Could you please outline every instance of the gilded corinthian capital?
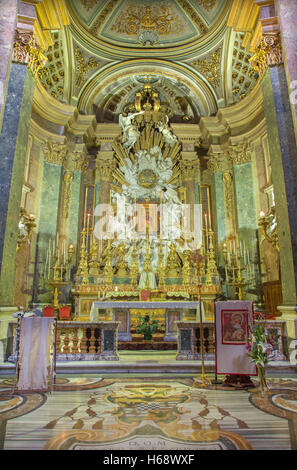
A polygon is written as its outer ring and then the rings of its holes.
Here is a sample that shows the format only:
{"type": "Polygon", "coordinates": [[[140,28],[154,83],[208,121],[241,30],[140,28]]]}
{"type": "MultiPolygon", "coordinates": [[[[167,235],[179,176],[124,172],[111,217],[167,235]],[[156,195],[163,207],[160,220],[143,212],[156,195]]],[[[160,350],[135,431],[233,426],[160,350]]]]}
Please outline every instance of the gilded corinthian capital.
{"type": "Polygon", "coordinates": [[[26,64],[36,78],[38,72],[44,65],[47,59],[42,52],[42,48],[38,45],[33,34],[33,32],[16,30],[15,35],[13,53],[12,61],[26,64]]]}
{"type": "Polygon", "coordinates": [[[251,159],[250,144],[247,142],[243,142],[236,145],[233,145],[227,149],[227,156],[228,160],[232,162],[233,165],[238,165],[246,163],[250,161],[251,159]]]}
{"type": "Polygon", "coordinates": [[[249,60],[253,68],[259,75],[261,77],[264,73],[268,66],[274,66],[279,65],[283,62],[283,58],[281,42],[280,33],[271,33],[269,34],[264,34],[259,46],[257,48],[254,55],[249,60]]]}
{"type": "Polygon", "coordinates": [[[224,154],[220,153],[216,154],[212,153],[209,158],[207,164],[208,169],[213,173],[218,172],[222,172],[224,167],[224,154]]]}
{"type": "Polygon", "coordinates": [[[199,170],[200,166],[200,162],[197,156],[195,160],[189,160],[183,159],[180,163],[180,170],[181,178],[183,181],[187,181],[196,180],[197,178],[197,171],[199,170]]]}
{"type": "Polygon", "coordinates": [[[97,156],[96,167],[96,171],[97,177],[95,178],[99,181],[106,181],[111,182],[113,179],[113,173],[116,168],[116,165],[114,161],[110,159],[106,160],[100,158],[99,160],[97,156]]]}

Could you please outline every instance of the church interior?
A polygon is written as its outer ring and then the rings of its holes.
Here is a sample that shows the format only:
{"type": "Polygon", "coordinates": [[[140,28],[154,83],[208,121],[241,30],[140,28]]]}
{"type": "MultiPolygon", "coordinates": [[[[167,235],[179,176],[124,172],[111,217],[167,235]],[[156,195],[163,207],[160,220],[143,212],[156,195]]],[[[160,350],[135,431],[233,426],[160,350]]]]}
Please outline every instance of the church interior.
{"type": "Polygon", "coordinates": [[[288,450],[297,450],[297,121],[297,3],[293,0],[0,0],[0,264],[0,450],[88,450],[115,451],[288,450]],[[31,386],[40,380],[46,381],[46,388],[31,386]],[[239,323],[229,313],[235,309],[239,323]]]}

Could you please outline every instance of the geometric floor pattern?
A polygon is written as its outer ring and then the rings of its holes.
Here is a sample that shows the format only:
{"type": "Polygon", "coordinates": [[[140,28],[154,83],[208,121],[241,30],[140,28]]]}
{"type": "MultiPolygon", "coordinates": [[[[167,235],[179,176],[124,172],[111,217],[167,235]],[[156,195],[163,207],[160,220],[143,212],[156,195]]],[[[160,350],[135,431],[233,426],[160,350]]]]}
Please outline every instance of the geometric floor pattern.
{"type": "Polygon", "coordinates": [[[263,395],[253,389],[247,390],[234,390],[211,385],[207,388],[199,387],[192,377],[168,377],[164,376],[136,377],[86,376],[58,375],[54,393],[23,393],[17,392],[11,395],[12,377],[0,377],[0,450],[127,450],[131,451],[148,450],[262,450],[270,449],[279,450],[297,450],[297,378],[268,379],[269,391],[263,395]]]}

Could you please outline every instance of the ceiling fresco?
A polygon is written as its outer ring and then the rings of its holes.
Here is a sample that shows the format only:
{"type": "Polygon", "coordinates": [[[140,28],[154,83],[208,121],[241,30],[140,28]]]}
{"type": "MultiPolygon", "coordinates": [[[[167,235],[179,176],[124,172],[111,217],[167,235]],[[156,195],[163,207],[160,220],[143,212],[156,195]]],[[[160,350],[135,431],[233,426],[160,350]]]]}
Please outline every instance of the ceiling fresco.
{"type": "Polygon", "coordinates": [[[227,26],[227,19],[233,0],[66,0],[71,25],[52,33],[54,44],[46,53],[48,60],[39,77],[44,88],[57,100],[76,106],[81,114],[95,114],[98,122],[117,122],[119,113],[125,104],[132,101],[137,91],[147,82],[152,83],[164,103],[169,103],[173,111],[172,122],[198,123],[200,116],[215,115],[219,108],[231,105],[243,99],[254,87],[257,79],[249,61],[251,55],[242,45],[244,34],[227,26]]]}

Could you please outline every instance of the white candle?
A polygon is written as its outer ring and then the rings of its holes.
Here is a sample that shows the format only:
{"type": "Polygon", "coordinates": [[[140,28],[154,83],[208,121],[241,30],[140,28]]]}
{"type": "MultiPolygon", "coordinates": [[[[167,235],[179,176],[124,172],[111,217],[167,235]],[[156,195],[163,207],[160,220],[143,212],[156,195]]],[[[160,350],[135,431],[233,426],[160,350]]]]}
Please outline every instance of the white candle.
{"type": "Polygon", "coordinates": [[[226,264],[225,266],[225,270],[226,278],[226,282],[228,282],[229,281],[228,276],[228,272],[226,264]]]}
{"type": "Polygon", "coordinates": [[[205,229],[207,233],[208,231],[208,224],[207,217],[207,213],[205,213],[205,229]]]}

